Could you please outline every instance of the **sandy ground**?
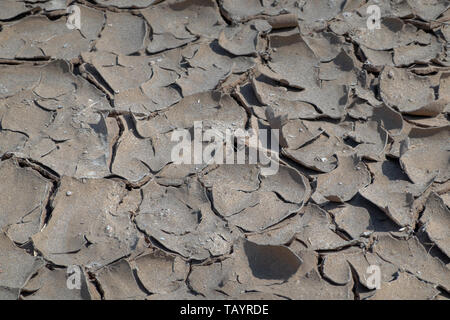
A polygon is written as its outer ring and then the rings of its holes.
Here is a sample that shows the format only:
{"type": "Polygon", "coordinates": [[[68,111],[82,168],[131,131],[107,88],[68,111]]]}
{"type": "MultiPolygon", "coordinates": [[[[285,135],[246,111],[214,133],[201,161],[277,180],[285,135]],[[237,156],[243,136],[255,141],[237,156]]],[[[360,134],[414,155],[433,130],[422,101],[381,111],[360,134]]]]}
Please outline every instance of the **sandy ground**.
{"type": "Polygon", "coordinates": [[[445,0],[181,0],[88,0],[74,1],[0,0],[0,299],[448,299],[450,295],[450,138],[449,113],[450,90],[450,58],[448,54],[450,2],[445,0]]]}

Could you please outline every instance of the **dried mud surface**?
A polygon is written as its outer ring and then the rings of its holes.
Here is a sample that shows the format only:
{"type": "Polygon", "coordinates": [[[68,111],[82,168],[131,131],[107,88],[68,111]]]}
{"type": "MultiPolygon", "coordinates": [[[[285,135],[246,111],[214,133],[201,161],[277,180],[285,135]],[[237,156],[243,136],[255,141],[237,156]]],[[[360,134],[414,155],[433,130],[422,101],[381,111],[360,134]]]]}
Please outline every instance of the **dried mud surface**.
{"type": "Polygon", "coordinates": [[[450,126],[449,122],[450,90],[450,2],[446,0],[137,0],[26,0],[1,0],[0,13],[0,299],[440,299],[450,298],[450,126]],[[171,159],[171,133],[178,128],[192,129],[196,120],[256,131],[269,128],[280,129],[279,170],[275,175],[264,175],[259,165],[175,165],[171,159]],[[367,7],[375,4],[381,8],[381,29],[367,30],[367,7]],[[67,29],[67,5],[78,5],[81,15],[81,29],[67,29]],[[69,290],[66,279],[76,265],[81,271],[81,289],[69,290]],[[380,267],[381,287],[375,290],[368,282],[368,266],[380,267]]]}

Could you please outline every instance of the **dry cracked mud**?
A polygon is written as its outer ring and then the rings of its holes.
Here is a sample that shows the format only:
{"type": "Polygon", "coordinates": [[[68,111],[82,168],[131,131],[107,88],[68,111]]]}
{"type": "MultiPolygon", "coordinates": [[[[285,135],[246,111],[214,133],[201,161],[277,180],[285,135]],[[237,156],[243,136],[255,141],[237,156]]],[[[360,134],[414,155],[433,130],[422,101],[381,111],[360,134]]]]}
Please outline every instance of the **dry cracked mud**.
{"type": "MultiPolygon", "coordinates": [[[[1,0],[0,9],[0,299],[450,299],[450,0],[189,0],[1,0]],[[199,122],[205,127],[250,131],[259,140],[269,128],[280,132],[266,163],[177,163],[171,154],[177,143],[171,135],[181,128],[194,133],[199,122]],[[372,5],[380,10],[379,27],[370,29],[372,5]],[[263,169],[275,160],[279,166],[271,175],[263,169]]],[[[237,140],[227,150],[234,156],[242,147],[237,140]]],[[[250,154],[255,145],[248,142],[243,148],[250,154]]]]}

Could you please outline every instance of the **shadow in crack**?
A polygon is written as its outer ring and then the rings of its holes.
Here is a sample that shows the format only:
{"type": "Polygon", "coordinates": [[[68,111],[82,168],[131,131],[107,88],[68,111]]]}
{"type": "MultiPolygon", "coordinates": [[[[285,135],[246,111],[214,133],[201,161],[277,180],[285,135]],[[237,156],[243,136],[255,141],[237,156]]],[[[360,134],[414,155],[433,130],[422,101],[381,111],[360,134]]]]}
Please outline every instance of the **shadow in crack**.
{"type": "Polygon", "coordinates": [[[297,256],[288,248],[283,246],[263,245],[259,245],[249,241],[244,242],[244,250],[247,257],[252,274],[257,278],[274,280],[287,280],[296,273],[302,263],[301,259],[297,256]]]}

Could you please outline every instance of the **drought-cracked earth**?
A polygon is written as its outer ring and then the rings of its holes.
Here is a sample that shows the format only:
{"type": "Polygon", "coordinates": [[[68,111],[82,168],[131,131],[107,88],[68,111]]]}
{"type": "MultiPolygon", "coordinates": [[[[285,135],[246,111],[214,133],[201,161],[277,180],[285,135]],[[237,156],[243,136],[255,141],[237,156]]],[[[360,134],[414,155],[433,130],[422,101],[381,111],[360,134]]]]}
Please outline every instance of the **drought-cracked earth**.
{"type": "MultiPolygon", "coordinates": [[[[429,299],[449,299],[450,295],[450,54],[450,1],[444,0],[80,0],[0,0],[0,299],[429,299]],[[176,164],[172,158],[172,133],[179,129],[193,130],[194,122],[258,133],[279,129],[278,149],[271,145],[271,159],[279,164],[276,174],[264,174],[262,164],[176,164]],[[380,18],[373,14],[373,4],[379,10],[380,18]]],[[[232,153],[243,146],[235,142],[232,153]]],[[[248,152],[253,145],[243,144],[248,152]]]]}

